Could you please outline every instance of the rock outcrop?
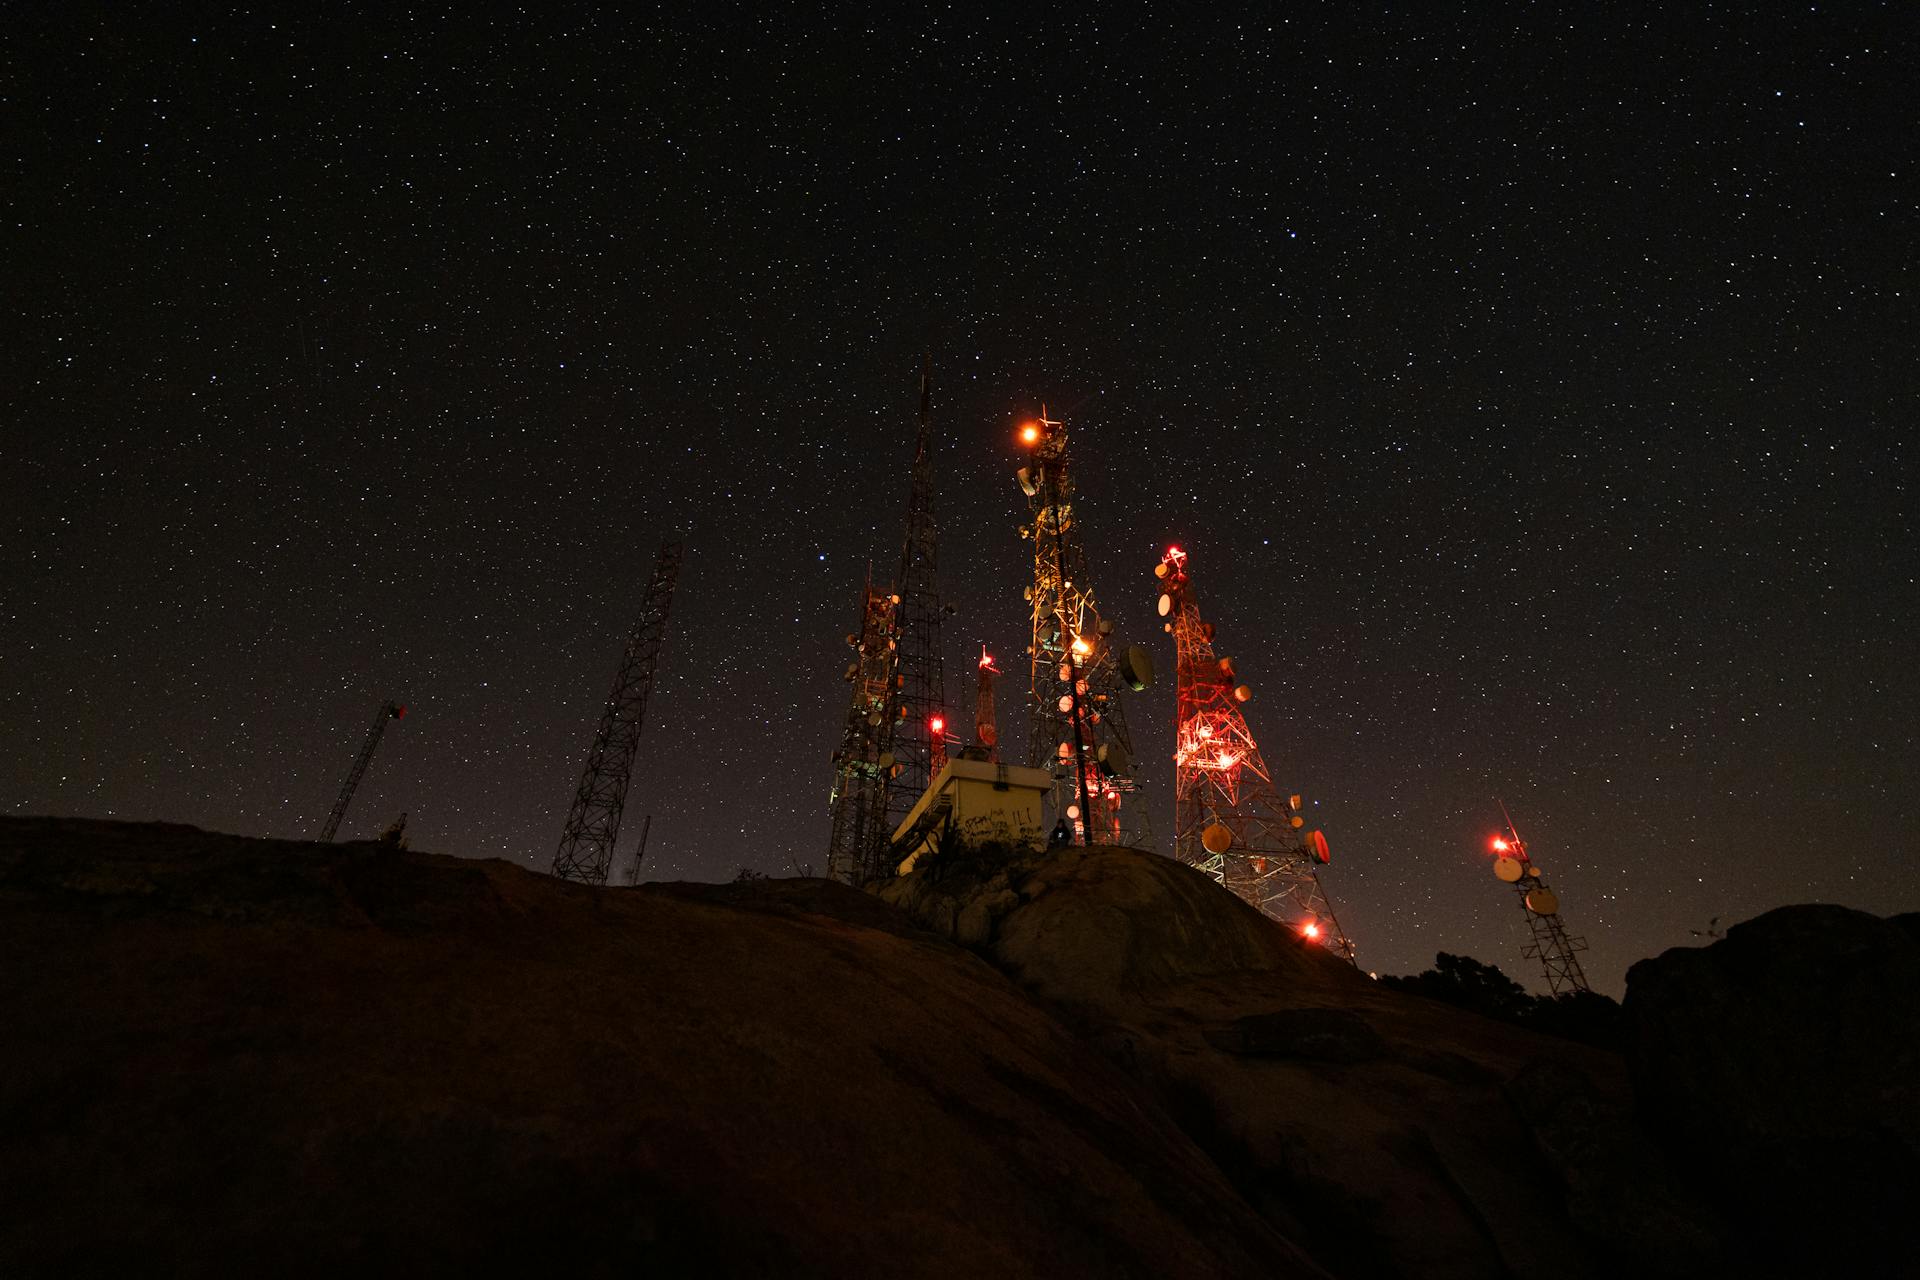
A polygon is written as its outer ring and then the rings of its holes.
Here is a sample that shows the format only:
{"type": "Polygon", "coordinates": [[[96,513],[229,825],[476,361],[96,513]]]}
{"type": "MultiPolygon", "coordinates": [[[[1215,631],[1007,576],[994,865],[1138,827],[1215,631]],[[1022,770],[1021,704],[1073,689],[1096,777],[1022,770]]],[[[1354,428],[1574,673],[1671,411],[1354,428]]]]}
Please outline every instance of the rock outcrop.
{"type": "Polygon", "coordinates": [[[1599,1276],[1630,1267],[1642,1274],[1698,1274],[1717,1257],[1712,1221],[1675,1187],[1660,1152],[1633,1128],[1631,1098],[1620,1058],[1382,988],[1319,946],[1295,937],[1184,865],[1126,850],[1074,848],[1035,858],[938,861],[881,891],[919,923],[978,949],[1154,1094],[1215,1159],[1249,1203],[1332,1271],[1342,1276],[1599,1276]],[[985,915],[991,927],[959,925],[985,915]]]}
{"type": "Polygon", "coordinates": [[[1321,1273],[1243,1202],[1208,1158],[1142,1091],[987,965],[867,896],[821,881],[592,891],[507,865],[377,849],[244,840],[184,828],[0,818],[0,1258],[7,1276],[98,1274],[226,1275],[438,1271],[674,1275],[1307,1276],[1321,1273]]]}
{"type": "Polygon", "coordinates": [[[1625,1008],[1635,1091],[1643,1117],[1731,1220],[1741,1263],[1803,1274],[1912,1274],[1917,1249],[1899,1236],[1920,1188],[1920,915],[1880,918],[1838,906],[1805,905],[1779,909],[1737,926],[1710,947],[1673,949],[1631,968],[1625,1008]]]}

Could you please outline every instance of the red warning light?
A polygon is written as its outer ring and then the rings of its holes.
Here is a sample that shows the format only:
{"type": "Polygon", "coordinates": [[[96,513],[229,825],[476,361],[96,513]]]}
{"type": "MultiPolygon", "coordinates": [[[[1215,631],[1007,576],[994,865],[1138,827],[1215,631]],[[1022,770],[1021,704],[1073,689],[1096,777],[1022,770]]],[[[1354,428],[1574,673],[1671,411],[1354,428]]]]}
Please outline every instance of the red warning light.
{"type": "Polygon", "coordinates": [[[1510,848],[1505,838],[1495,835],[1491,840],[1491,847],[1496,851],[1503,852],[1510,848]]]}
{"type": "Polygon", "coordinates": [[[397,719],[405,716],[408,708],[404,705],[396,705],[393,711],[393,718],[397,719]]]}
{"type": "Polygon", "coordinates": [[[935,716],[930,719],[929,724],[930,729],[935,733],[939,733],[943,731],[945,727],[945,721],[943,717],[935,716]]]}
{"type": "Polygon", "coordinates": [[[1019,434],[1022,442],[1029,445],[1037,443],[1042,435],[1038,426],[1031,422],[1022,426],[1019,434]]]}
{"type": "Polygon", "coordinates": [[[1320,926],[1315,922],[1310,921],[1303,926],[1301,932],[1307,939],[1317,940],[1321,934],[1320,926]]]}

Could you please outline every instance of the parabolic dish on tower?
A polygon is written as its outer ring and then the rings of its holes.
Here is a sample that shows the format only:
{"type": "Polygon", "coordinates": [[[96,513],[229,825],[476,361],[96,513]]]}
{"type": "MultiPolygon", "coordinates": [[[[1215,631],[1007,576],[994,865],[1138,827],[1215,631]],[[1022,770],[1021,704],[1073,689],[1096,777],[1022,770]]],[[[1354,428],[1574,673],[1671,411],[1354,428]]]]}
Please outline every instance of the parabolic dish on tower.
{"type": "Polygon", "coordinates": [[[1222,823],[1214,822],[1204,829],[1201,834],[1201,844],[1208,853],[1217,855],[1225,853],[1232,845],[1232,831],[1222,823]]]}
{"type": "Polygon", "coordinates": [[[1496,859],[1493,867],[1494,873],[1499,880],[1508,883],[1515,883],[1522,877],[1522,866],[1518,859],[1502,855],[1496,859]]]}
{"type": "Polygon", "coordinates": [[[1557,897],[1551,890],[1543,886],[1526,893],[1525,905],[1537,915],[1552,915],[1557,913],[1558,904],[1557,897]]]}

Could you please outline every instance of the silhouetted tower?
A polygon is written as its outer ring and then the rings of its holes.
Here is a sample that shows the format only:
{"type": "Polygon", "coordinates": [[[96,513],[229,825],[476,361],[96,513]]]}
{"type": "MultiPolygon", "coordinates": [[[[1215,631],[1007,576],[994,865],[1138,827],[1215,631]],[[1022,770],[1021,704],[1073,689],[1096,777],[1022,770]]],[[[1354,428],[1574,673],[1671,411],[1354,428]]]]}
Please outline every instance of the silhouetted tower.
{"type": "Polygon", "coordinates": [[[995,681],[1000,673],[994,665],[991,656],[983,645],[976,675],[975,744],[985,752],[989,761],[998,761],[997,742],[998,733],[995,706],[995,681]]]}
{"type": "Polygon", "coordinates": [[[1512,886],[1520,902],[1533,939],[1523,953],[1524,958],[1541,961],[1550,992],[1555,997],[1571,992],[1591,990],[1576,954],[1587,949],[1586,939],[1570,935],[1558,915],[1558,898],[1546,884],[1538,867],[1534,865],[1502,802],[1501,807],[1508,835],[1492,837],[1491,846],[1496,855],[1494,866],[1496,878],[1512,886]]]}
{"type": "Polygon", "coordinates": [[[930,359],[922,370],[918,425],[905,533],[895,588],[899,601],[895,635],[898,643],[897,684],[899,692],[899,714],[892,749],[900,768],[888,787],[887,809],[891,819],[887,837],[910,812],[944,762],[946,737],[942,632],[943,611],[938,584],[934,470],[932,453],[930,359]]]}
{"type": "Polygon", "coordinates": [[[1101,618],[1088,577],[1075,516],[1066,427],[1043,410],[1039,418],[1020,427],[1019,439],[1032,456],[1017,474],[1033,520],[1019,531],[1034,543],[1034,574],[1026,595],[1031,608],[1028,765],[1055,771],[1051,817],[1071,818],[1079,840],[1151,849],[1152,840],[1147,808],[1132,770],[1133,749],[1120,700],[1121,660],[1113,639],[1113,623],[1101,618]]]}
{"type": "Polygon", "coordinates": [[[332,842],[347,810],[390,721],[405,717],[406,706],[387,701],[382,705],[370,730],[344,781],[336,800],[318,838],[320,842],[332,842]]]}
{"type": "Polygon", "coordinates": [[[832,824],[826,870],[829,878],[857,887],[885,873],[890,831],[887,798],[889,783],[900,769],[894,753],[895,727],[901,712],[897,680],[898,646],[896,631],[900,599],[873,586],[870,575],[862,597],[860,631],[846,636],[855,653],[844,674],[852,689],[840,747],[834,754],[835,776],[830,800],[832,824]]]}
{"type": "Polygon", "coordinates": [[[1354,951],[1320,885],[1316,868],[1330,860],[1327,841],[1320,831],[1305,832],[1299,797],[1280,797],[1240,707],[1252,697],[1248,686],[1236,683],[1233,660],[1215,655],[1213,626],[1201,618],[1184,551],[1172,546],[1155,570],[1162,589],[1157,608],[1175,639],[1177,658],[1175,857],[1202,870],[1269,916],[1351,959],[1354,951]]]}
{"type": "Polygon", "coordinates": [[[634,758],[641,735],[647,702],[653,688],[672,597],[683,555],[683,543],[676,536],[662,546],[583,769],[553,865],[553,875],[598,886],[606,883],[612,862],[634,758]]]}

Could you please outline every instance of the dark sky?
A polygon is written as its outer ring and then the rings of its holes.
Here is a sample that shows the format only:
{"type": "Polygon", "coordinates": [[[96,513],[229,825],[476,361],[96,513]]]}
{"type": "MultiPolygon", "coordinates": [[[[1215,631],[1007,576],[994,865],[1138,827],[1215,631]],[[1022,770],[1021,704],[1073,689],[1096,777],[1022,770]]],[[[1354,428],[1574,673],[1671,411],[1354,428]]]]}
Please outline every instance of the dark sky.
{"type": "MultiPolygon", "coordinates": [[[[1520,912],[1483,853],[1503,795],[1591,951],[1595,983],[1618,994],[1626,966],[1706,926],[1798,900],[1919,910],[1915,535],[1916,44],[1902,4],[1627,15],[1632,6],[1339,6],[1258,19],[1067,15],[755,18],[395,17],[386,5],[311,7],[297,19],[236,13],[14,16],[5,35],[0,472],[0,809],[174,821],[273,837],[315,833],[381,699],[406,701],[342,832],[367,838],[404,808],[417,846],[545,868],[659,538],[678,524],[691,540],[628,814],[653,813],[652,875],[711,879],[823,860],[847,632],[868,561],[889,575],[899,554],[919,359],[934,358],[951,702],[964,717],[979,643],[1003,655],[1003,737],[1019,743],[1026,558],[1011,425],[1045,399],[1073,429],[1094,586],[1124,631],[1172,659],[1153,613],[1152,565],[1169,539],[1186,545],[1205,608],[1257,693],[1248,716],[1282,785],[1311,796],[1336,853],[1326,883],[1369,968],[1402,973],[1465,950],[1533,984],[1520,912]]],[[[1171,687],[1130,706],[1163,834],[1171,828],[1171,687]]]]}

